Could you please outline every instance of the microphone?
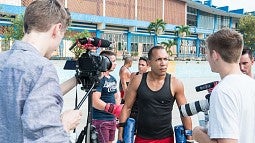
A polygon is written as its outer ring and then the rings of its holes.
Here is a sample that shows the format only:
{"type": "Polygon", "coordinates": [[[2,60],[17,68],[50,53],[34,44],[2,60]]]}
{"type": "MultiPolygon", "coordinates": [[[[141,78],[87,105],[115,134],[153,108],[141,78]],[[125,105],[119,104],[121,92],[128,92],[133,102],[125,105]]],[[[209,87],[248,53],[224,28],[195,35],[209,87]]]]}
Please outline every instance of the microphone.
{"type": "Polygon", "coordinates": [[[218,81],[215,81],[208,83],[201,85],[200,85],[196,87],[195,88],[197,92],[205,90],[212,88],[213,88],[220,82],[218,81]]]}
{"type": "Polygon", "coordinates": [[[73,44],[69,49],[70,50],[71,50],[75,47],[78,42],[82,45],[90,44],[96,47],[109,47],[111,43],[110,41],[94,37],[92,38],[83,38],[79,39],[74,43],[73,44]]]}
{"type": "Polygon", "coordinates": [[[209,103],[208,99],[202,99],[204,100],[199,100],[194,102],[185,104],[180,106],[179,109],[181,116],[184,117],[191,116],[198,113],[199,112],[205,112],[209,110],[209,103]]]}

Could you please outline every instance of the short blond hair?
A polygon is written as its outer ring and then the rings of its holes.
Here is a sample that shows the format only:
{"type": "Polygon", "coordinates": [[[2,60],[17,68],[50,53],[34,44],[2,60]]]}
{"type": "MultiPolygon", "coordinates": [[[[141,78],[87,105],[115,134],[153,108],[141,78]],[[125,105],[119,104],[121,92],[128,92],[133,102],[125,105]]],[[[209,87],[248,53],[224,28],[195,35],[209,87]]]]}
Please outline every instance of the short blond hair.
{"type": "Polygon", "coordinates": [[[71,16],[70,18],[70,14],[67,9],[66,10],[62,4],[57,0],[36,0],[32,2],[31,2],[27,8],[26,8],[24,16],[24,29],[25,33],[29,34],[32,31],[30,30],[35,30],[39,32],[44,32],[48,31],[53,24],[61,23],[63,25],[63,29],[66,29],[68,26],[70,22],[71,16]]]}
{"type": "Polygon", "coordinates": [[[210,52],[211,55],[212,51],[213,50],[214,50],[218,52],[223,60],[226,62],[231,63],[236,63],[239,61],[243,47],[243,38],[241,34],[234,30],[228,28],[224,28],[214,33],[207,38],[206,41],[207,46],[210,52]]]}

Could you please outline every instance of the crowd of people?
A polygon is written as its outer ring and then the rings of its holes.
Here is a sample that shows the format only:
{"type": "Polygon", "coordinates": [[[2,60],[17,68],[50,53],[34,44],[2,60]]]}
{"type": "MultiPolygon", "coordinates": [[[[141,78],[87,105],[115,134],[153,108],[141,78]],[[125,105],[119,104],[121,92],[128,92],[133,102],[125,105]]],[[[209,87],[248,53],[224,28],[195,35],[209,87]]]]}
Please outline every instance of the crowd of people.
{"type": "MultiPolygon", "coordinates": [[[[58,48],[70,21],[70,12],[57,0],[35,0],[26,8],[24,16],[24,37],[19,41],[15,41],[10,50],[0,53],[0,142],[4,143],[39,142],[70,142],[70,133],[79,125],[82,115],[80,110],[71,109],[63,112],[63,96],[79,83],[76,76],[59,85],[57,71],[49,59],[54,51],[58,48]]],[[[181,80],[167,72],[169,55],[163,46],[154,46],[149,51],[147,57],[140,57],[137,72],[132,72],[128,69],[132,66],[133,57],[125,57],[124,63],[119,72],[120,82],[111,73],[116,68],[116,56],[114,52],[105,50],[99,54],[108,58],[112,62],[106,71],[101,73],[100,80],[92,94],[92,123],[96,128],[99,143],[112,143],[116,138],[116,131],[118,131],[118,141],[124,142],[123,133],[128,118],[135,118],[134,143],[175,143],[172,119],[172,112],[175,101],[178,107],[187,103],[184,92],[185,88],[181,80]]],[[[248,143],[255,142],[255,100],[254,75],[251,70],[254,60],[251,49],[242,47],[244,46],[242,35],[231,29],[224,28],[210,35],[206,40],[206,56],[212,72],[218,73],[221,79],[217,86],[211,92],[210,101],[209,127],[206,129],[202,127],[192,127],[192,121],[190,117],[180,117],[184,128],[184,135],[188,143],[195,141],[202,143],[248,143]]]]}

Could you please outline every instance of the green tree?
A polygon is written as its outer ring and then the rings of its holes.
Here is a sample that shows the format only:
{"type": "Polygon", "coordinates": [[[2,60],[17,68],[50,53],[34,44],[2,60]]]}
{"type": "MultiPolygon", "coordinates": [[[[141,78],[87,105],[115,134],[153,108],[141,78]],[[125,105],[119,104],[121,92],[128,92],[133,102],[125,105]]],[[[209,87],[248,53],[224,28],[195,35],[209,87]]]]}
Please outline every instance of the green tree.
{"type": "Polygon", "coordinates": [[[157,19],[153,22],[151,22],[147,28],[148,32],[151,34],[153,31],[155,35],[154,42],[154,46],[157,42],[157,38],[159,34],[160,35],[163,31],[164,33],[165,29],[166,23],[161,19],[157,19]]]}
{"type": "Polygon", "coordinates": [[[177,36],[184,37],[190,35],[189,26],[182,25],[180,26],[176,26],[175,29],[176,27],[175,33],[177,36]]]}
{"type": "MultiPolygon", "coordinates": [[[[69,40],[73,41],[71,42],[73,43],[77,42],[78,39],[87,38],[87,37],[91,37],[90,33],[86,30],[82,31],[83,32],[73,33],[72,31],[68,30],[65,37],[69,40]]],[[[76,45],[71,51],[72,52],[73,52],[75,56],[74,58],[77,59],[80,57],[82,53],[86,51],[86,49],[84,49],[81,45],[77,44],[76,45]]]]}
{"type": "Polygon", "coordinates": [[[131,54],[132,57],[137,57],[139,54],[139,52],[137,51],[132,51],[131,54]]]}
{"type": "Polygon", "coordinates": [[[156,19],[156,21],[150,23],[148,27],[147,28],[149,33],[152,33],[152,30],[156,36],[157,34],[157,36],[161,34],[161,32],[164,32],[165,30],[166,23],[161,19],[156,19]]]}
{"type": "Polygon", "coordinates": [[[243,34],[244,44],[246,46],[251,47],[254,52],[255,50],[255,25],[254,27],[255,23],[255,16],[250,15],[246,15],[246,16],[240,18],[238,25],[239,32],[243,34]]]}
{"type": "Polygon", "coordinates": [[[182,25],[180,26],[176,26],[175,29],[175,35],[177,36],[176,40],[177,38],[177,58],[179,56],[181,45],[182,38],[180,37],[184,37],[190,35],[189,26],[182,25]]]}
{"type": "Polygon", "coordinates": [[[12,23],[10,26],[8,26],[4,27],[4,33],[3,33],[5,45],[7,46],[9,46],[5,48],[7,51],[9,48],[9,47],[10,42],[16,40],[21,40],[24,35],[24,25],[23,27],[24,23],[24,19],[23,21],[24,16],[22,15],[16,15],[15,18],[11,18],[10,16],[6,16],[6,18],[9,18],[12,23]]]}
{"type": "Polygon", "coordinates": [[[173,54],[172,50],[171,49],[172,46],[176,45],[176,41],[174,40],[169,40],[166,42],[161,42],[161,44],[165,47],[167,52],[169,55],[170,56],[174,55],[173,54]]]}

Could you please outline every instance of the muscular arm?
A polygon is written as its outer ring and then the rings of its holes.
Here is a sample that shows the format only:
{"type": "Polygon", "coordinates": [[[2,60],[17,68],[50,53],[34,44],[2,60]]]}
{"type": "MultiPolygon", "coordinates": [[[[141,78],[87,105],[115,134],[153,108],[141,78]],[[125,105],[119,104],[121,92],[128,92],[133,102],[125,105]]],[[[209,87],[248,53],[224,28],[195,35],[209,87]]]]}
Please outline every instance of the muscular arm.
{"type": "Polygon", "coordinates": [[[97,92],[97,91],[93,93],[92,103],[93,107],[99,110],[104,110],[106,105],[106,103],[100,99],[101,95],[101,92],[97,92]]]}
{"type": "MultiPolygon", "coordinates": [[[[126,93],[125,102],[124,106],[123,106],[119,120],[120,123],[122,123],[126,122],[127,119],[130,115],[131,110],[134,103],[136,99],[137,94],[137,90],[139,85],[141,81],[142,75],[138,75],[134,77],[131,81],[129,85],[126,93]]],[[[119,128],[118,139],[121,140],[122,140],[123,128],[121,128],[123,127],[119,128]]]]}
{"type": "Polygon", "coordinates": [[[122,87],[125,92],[127,89],[127,84],[126,83],[130,81],[130,77],[131,75],[129,71],[125,68],[121,68],[120,73],[119,72],[122,87]]]}
{"type": "Polygon", "coordinates": [[[131,73],[130,80],[131,81],[134,77],[136,74],[136,72],[132,72],[134,73],[131,73]]]}
{"type": "Polygon", "coordinates": [[[116,105],[120,105],[121,101],[121,98],[119,92],[118,92],[114,94],[115,98],[115,103],[116,105]]]}
{"type": "MultiPolygon", "coordinates": [[[[171,81],[172,85],[171,83],[172,88],[170,89],[173,89],[173,95],[175,96],[178,107],[180,107],[182,105],[187,103],[186,98],[184,94],[184,87],[182,82],[174,77],[172,77],[171,81]]],[[[185,129],[188,130],[192,130],[192,122],[190,117],[181,117],[181,119],[185,129]]],[[[190,136],[187,137],[189,140],[193,138],[190,136]]]]}

